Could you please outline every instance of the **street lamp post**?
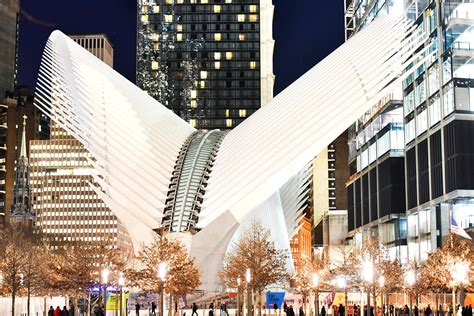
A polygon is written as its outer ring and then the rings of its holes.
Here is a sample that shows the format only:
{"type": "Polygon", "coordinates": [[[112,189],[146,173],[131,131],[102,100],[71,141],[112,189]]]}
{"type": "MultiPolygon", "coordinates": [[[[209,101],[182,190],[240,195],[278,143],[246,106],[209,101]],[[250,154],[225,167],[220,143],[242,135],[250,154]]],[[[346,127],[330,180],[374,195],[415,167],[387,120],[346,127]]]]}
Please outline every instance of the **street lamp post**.
{"type": "Polygon", "coordinates": [[[319,286],[320,278],[319,274],[315,272],[312,276],[312,283],[314,290],[315,295],[314,302],[315,312],[315,316],[318,316],[319,314],[319,286]]]}
{"type": "Polygon", "coordinates": [[[241,279],[239,276],[237,279],[237,316],[240,316],[241,312],[240,299],[240,293],[241,279]]]}
{"type": "MultiPolygon", "coordinates": [[[[413,269],[409,269],[411,270],[408,270],[405,276],[405,279],[407,286],[412,287],[416,282],[416,274],[414,270],[413,269]]],[[[413,295],[409,294],[410,313],[411,316],[412,314],[412,296],[413,295]]]]}
{"type": "Polygon", "coordinates": [[[249,268],[247,268],[246,272],[246,276],[247,294],[247,316],[251,316],[252,314],[251,310],[252,306],[251,301],[251,291],[250,286],[251,276],[251,272],[249,268]]]}
{"type": "Polygon", "coordinates": [[[381,275],[378,280],[379,282],[380,291],[381,299],[382,311],[382,315],[386,314],[385,313],[384,305],[385,303],[383,288],[385,284],[385,279],[383,275],[381,275]]]}
{"type": "Polygon", "coordinates": [[[104,284],[104,315],[106,316],[107,314],[107,285],[110,272],[107,268],[104,268],[102,271],[102,284],[104,284]]]}
{"type": "Polygon", "coordinates": [[[468,276],[469,268],[470,270],[469,263],[465,261],[456,261],[458,262],[453,263],[450,270],[450,273],[453,280],[452,281],[453,285],[452,296],[453,314],[456,313],[456,288],[458,285],[461,289],[468,276]]]}
{"type": "Polygon", "coordinates": [[[124,315],[123,314],[123,287],[125,284],[125,280],[123,274],[124,273],[120,273],[119,279],[118,280],[118,284],[120,287],[120,316],[124,315]]]}
{"type": "Polygon", "coordinates": [[[159,264],[158,271],[158,277],[160,281],[160,303],[159,301],[160,307],[160,316],[164,316],[164,281],[165,283],[168,267],[168,266],[166,262],[162,262],[159,264]]]}
{"type": "Polygon", "coordinates": [[[371,309],[370,300],[370,288],[374,280],[374,268],[373,263],[369,260],[367,260],[363,262],[362,267],[362,275],[364,280],[368,283],[367,290],[367,316],[370,316],[370,307],[371,309]]]}

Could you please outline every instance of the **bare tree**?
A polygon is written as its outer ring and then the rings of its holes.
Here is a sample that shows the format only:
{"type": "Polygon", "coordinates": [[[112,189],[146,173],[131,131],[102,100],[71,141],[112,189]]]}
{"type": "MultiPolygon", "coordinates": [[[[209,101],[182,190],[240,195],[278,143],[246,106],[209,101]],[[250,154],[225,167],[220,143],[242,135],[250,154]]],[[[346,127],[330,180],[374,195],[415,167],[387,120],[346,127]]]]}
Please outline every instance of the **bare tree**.
{"type": "MultiPolygon", "coordinates": [[[[248,285],[254,292],[258,294],[258,306],[261,306],[261,296],[264,289],[269,286],[275,284],[281,284],[287,281],[289,278],[286,268],[287,261],[289,257],[287,251],[277,249],[273,241],[270,240],[270,234],[269,230],[264,228],[260,222],[253,222],[250,228],[244,232],[240,240],[234,246],[230,253],[225,256],[222,268],[219,273],[222,282],[228,287],[237,288],[237,278],[245,279],[246,268],[251,270],[251,281],[248,285]]],[[[259,316],[261,315],[261,309],[259,308],[259,316]]]]}

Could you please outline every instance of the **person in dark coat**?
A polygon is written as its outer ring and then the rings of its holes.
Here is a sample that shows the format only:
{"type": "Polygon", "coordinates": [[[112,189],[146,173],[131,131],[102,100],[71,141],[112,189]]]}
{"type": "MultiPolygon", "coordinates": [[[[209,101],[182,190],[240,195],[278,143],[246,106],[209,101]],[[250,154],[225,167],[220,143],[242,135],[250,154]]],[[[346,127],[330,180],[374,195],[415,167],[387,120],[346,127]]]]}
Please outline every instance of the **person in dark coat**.
{"type": "Polygon", "coordinates": [[[415,305],[413,309],[414,316],[419,316],[419,310],[417,306],[415,305]]]}
{"type": "Polygon", "coordinates": [[[304,316],[305,314],[302,306],[300,306],[299,311],[299,316],[304,316]]]}
{"type": "Polygon", "coordinates": [[[198,316],[197,309],[198,309],[196,304],[194,302],[192,305],[192,315],[190,316],[194,316],[196,314],[198,316]]]}
{"type": "Polygon", "coordinates": [[[340,316],[345,316],[345,309],[343,305],[341,303],[339,306],[338,312],[340,316]]]}
{"type": "Polygon", "coordinates": [[[67,306],[64,306],[60,313],[60,316],[69,316],[69,313],[66,307],[67,306]]]}
{"type": "Polygon", "coordinates": [[[288,310],[289,312],[288,311],[288,316],[295,316],[295,313],[292,305],[291,304],[288,310]]]}
{"type": "Polygon", "coordinates": [[[156,306],[155,302],[152,302],[151,307],[151,311],[152,315],[156,315],[156,306]]]}
{"type": "Polygon", "coordinates": [[[48,311],[48,316],[54,316],[54,309],[51,305],[50,308],[48,311]]]}
{"type": "Polygon", "coordinates": [[[326,316],[326,310],[324,306],[322,306],[321,312],[321,316],[326,316]]]}
{"type": "Polygon", "coordinates": [[[60,316],[61,311],[59,306],[57,306],[57,307],[54,311],[53,316],[60,316]]]}
{"type": "Polygon", "coordinates": [[[135,306],[136,314],[138,316],[139,314],[140,308],[140,304],[137,302],[135,306]]]}
{"type": "Polygon", "coordinates": [[[427,308],[425,309],[424,314],[426,316],[431,316],[432,312],[430,305],[428,304],[427,308]]]}

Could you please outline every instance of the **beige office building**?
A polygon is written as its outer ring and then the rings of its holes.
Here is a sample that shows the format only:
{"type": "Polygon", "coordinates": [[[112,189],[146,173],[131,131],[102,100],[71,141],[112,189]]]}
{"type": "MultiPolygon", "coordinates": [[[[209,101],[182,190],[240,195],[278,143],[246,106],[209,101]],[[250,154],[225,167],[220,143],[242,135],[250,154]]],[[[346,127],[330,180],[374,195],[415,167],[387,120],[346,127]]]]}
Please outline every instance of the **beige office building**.
{"type": "MultiPolygon", "coordinates": [[[[113,213],[98,196],[94,190],[95,183],[92,175],[94,169],[91,165],[91,155],[80,143],[57,125],[52,122],[50,140],[35,140],[30,142],[30,158],[33,210],[36,214],[36,225],[40,227],[44,233],[51,235],[58,241],[85,241],[114,240],[115,246],[123,251],[125,255],[131,254],[133,249],[131,241],[126,230],[113,213]]],[[[111,66],[113,53],[111,44],[105,35],[85,35],[72,38],[111,66]]]]}

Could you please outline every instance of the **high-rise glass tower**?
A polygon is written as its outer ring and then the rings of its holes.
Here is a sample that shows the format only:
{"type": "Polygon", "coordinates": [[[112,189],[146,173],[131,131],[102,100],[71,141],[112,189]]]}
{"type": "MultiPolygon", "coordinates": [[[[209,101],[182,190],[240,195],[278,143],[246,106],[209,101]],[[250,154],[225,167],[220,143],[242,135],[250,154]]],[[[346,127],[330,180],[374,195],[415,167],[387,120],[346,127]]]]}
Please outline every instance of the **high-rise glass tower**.
{"type": "Polygon", "coordinates": [[[273,97],[273,84],[272,59],[273,51],[272,26],[273,6],[270,0],[138,0],[137,56],[137,84],[151,95],[198,129],[226,129],[234,127],[273,97]]]}
{"type": "Polygon", "coordinates": [[[5,93],[8,91],[13,91],[14,85],[16,80],[17,64],[17,53],[18,31],[19,4],[19,0],[5,0],[0,2],[0,103],[5,97],[5,93]]]}
{"type": "Polygon", "coordinates": [[[474,42],[474,5],[473,1],[448,0],[377,1],[355,0],[346,2],[346,37],[361,29],[380,14],[402,14],[413,21],[414,33],[420,38],[418,51],[427,48],[426,60],[417,59],[406,69],[407,75],[401,86],[376,104],[349,129],[349,153],[351,177],[348,183],[349,235],[359,242],[364,232],[375,233],[394,255],[399,257],[402,261],[426,259],[429,252],[441,246],[449,231],[452,218],[469,232],[474,226],[474,137],[474,83],[474,66],[473,62],[474,42]]]}

